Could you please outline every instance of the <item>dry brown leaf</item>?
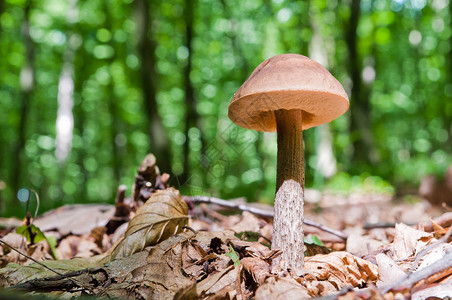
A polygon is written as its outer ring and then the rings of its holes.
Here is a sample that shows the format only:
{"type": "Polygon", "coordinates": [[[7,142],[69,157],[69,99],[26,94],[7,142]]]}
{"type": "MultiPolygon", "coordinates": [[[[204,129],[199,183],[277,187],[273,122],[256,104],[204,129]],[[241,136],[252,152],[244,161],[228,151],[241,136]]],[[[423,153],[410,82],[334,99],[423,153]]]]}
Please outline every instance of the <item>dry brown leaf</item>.
{"type": "MultiPolygon", "coordinates": [[[[2,243],[0,246],[1,251],[0,262],[0,267],[4,267],[9,263],[24,263],[27,259],[15,251],[12,250],[8,247],[2,243]]],[[[27,246],[28,242],[24,236],[14,233],[9,233],[2,238],[6,243],[19,250],[23,252],[27,252],[27,246]]]]}
{"type": "Polygon", "coordinates": [[[239,287],[237,283],[238,277],[238,269],[233,266],[230,266],[208,277],[197,284],[197,291],[198,295],[204,299],[224,299],[226,294],[230,291],[235,290],[239,287]]]}
{"type": "Polygon", "coordinates": [[[89,235],[94,241],[99,248],[100,249],[106,249],[104,248],[108,245],[107,228],[105,227],[95,227],[90,233],[89,235]]]}
{"type": "MultiPolygon", "coordinates": [[[[14,233],[10,233],[5,236],[1,239],[16,249],[38,261],[53,260],[53,258],[50,253],[50,248],[48,243],[45,239],[39,242],[32,245],[28,242],[24,236],[14,233]]],[[[0,266],[3,267],[10,263],[16,263],[22,265],[28,265],[34,262],[29,259],[15,251],[3,244],[1,244],[0,266]]]]}
{"type": "Polygon", "coordinates": [[[445,283],[444,283],[427,287],[427,288],[414,292],[411,296],[412,300],[436,299],[448,299],[452,294],[452,282],[450,281],[445,283]]]}
{"type": "Polygon", "coordinates": [[[402,279],[406,275],[404,271],[398,266],[396,262],[386,255],[382,253],[376,254],[376,261],[378,266],[380,278],[378,285],[385,285],[393,283],[398,281],[402,279]]]}
{"type": "Polygon", "coordinates": [[[312,297],[322,296],[331,294],[337,292],[337,287],[332,282],[326,281],[319,281],[315,280],[313,281],[309,281],[306,283],[308,294],[312,297]]]}
{"type": "Polygon", "coordinates": [[[116,298],[133,298],[156,299],[172,299],[178,292],[179,299],[184,299],[184,293],[191,294],[190,286],[195,283],[195,279],[185,276],[181,267],[181,245],[194,236],[192,232],[188,231],[177,235],[172,236],[155,246],[146,248],[146,249],[131,256],[114,260],[107,264],[107,272],[120,284],[114,284],[108,287],[105,291],[105,296],[116,298]]]}
{"type": "MultiPolygon", "coordinates": [[[[0,287],[8,287],[29,281],[34,279],[55,276],[55,273],[35,263],[26,266],[22,266],[14,264],[10,264],[5,267],[0,269],[0,287]]],[[[60,273],[63,273],[80,270],[87,268],[94,268],[103,265],[102,256],[94,256],[96,257],[84,258],[77,258],[69,260],[53,260],[44,261],[41,263],[45,265],[49,268],[60,273]]]]}
{"type": "Polygon", "coordinates": [[[113,217],[114,211],[114,206],[101,204],[78,204],[74,205],[66,205],[47,212],[35,220],[34,224],[40,228],[42,232],[57,231],[62,237],[71,233],[73,234],[80,235],[89,233],[93,228],[105,226],[109,220],[113,217]]]}
{"type": "MultiPolygon", "coordinates": [[[[355,300],[359,299],[380,300],[395,300],[391,293],[390,295],[392,295],[388,297],[385,295],[384,297],[381,293],[375,286],[370,286],[364,291],[359,291],[355,289],[343,290],[339,293],[341,295],[338,295],[337,300],[355,300]]],[[[404,298],[399,298],[402,299],[404,298]]]]}
{"type": "Polygon", "coordinates": [[[259,224],[259,220],[256,216],[249,212],[245,211],[244,211],[239,222],[233,225],[230,229],[236,232],[242,232],[247,231],[258,232],[260,228],[259,224]]]}
{"type": "Polygon", "coordinates": [[[111,259],[127,256],[142,250],[147,246],[154,245],[183,230],[183,226],[187,225],[188,219],[188,205],[181,199],[179,191],[173,188],[164,190],[160,190],[154,193],[146,202],[143,206],[139,208],[134,217],[129,223],[128,227],[124,236],[113,248],[111,255],[111,259]]]}
{"type": "Polygon", "coordinates": [[[206,275],[206,271],[204,267],[206,261],[216,259],[217,255],[215,254],[207,254],[196,242],[192,240],[185,241],[181,245],[181,253],[182,267],[186,273],[192,276],[198,280],[199,279],[206,275]]]}
{"type": "MultiPolygon", "coordinates": [[[[38,261],[53,260],[53,258],[50,254],[50,247],[47,241],[43,240],[33,245],[29,245],[28,248],[27,254],[34,259],[38,261]]],[[[28,265],[33,263],[33,261],[31,260],[27,260],[27,262],[23,265],[28,265]]]]}
{"type": "Polygon", "coordinates": [[[252,275],[253,279],[257,284],[262,285],[267,277],[271,276],[270,271],[270,265],[266,262],[261,259],[252,257],[246,257],[240,260],[240,262],[246,271],[247,271],[252,275]]]}
{"type": "MultiPolygon", "coordinates": [[[[195,238],[199,246],[207,253],[212,251],[218,253],[222,253],[229,252],[228,241],[232,241],[235,243],[240,241],[236,236],[235,238],[234,232],[230,230],[225,230],[220,232],[202,231],[197,234],[195,238]]],[[[246,242],[244,243],[251,244],[246,242]]]]}
{"type": "Polygon", "coordinates": [[[450,228],[445,228],[438,224],[432,220],[431,219],[432,224],[433,232],[435,238],[439,239],[446,234],[449,229],[450,228]]]}
{"type": "Polygon", "coordinates": [[[178,291],[175,295],[173,299],[174,300],[198,300],[199,298],[197,294],[196,285],[194,282],[193,284],[183,288],[178,291]]]}
{"type": "Polygon", "coordinates": [[[60,259],[70,259],[76,257],[91,257],[103,253],[102,249],[99,248],[94,239],[86,235],[82,236],[71,235],[61,241],[56,249],[57,257],[60,259]]]}
{"type": "Polygon", "coordinates": [[[375,252],[379,249],[385,245],[380,241],[364,236],[358,234],[352,233],[347,239],[346,250],[354,255],[359,257],[363,257],[370,254],[375,252]]]}
{"type": "MultiPolygon", "coordinates": [[[[174,244],[170,245],[170,242],[174,237],[167,240],[160,244],[159,247],[167,243],[166,250],[171,252],[168,260],[168,264],[173,270],[182,267],[185,273],[198,281],[203,278],[196,286],[198,295],[201,297],[222,299],[226,296],[231,297],[244,297],[251,292],[245,289],[244,284],[240,285],[239,276],[240,272],[235,268],[231,266],[232,262],[231,258],[222,253],[229,249],[228,244],[239,250],[236,254],[247,255],[254,252],[260,256],[272,251],[265,247],[254,242],[248,242],[242,241],[236,238],[230,230],[223,232],[200,232],[196,235],[192,235],[178,244],[174,244]]],[[[256,282],[262,282],[268,274],[269,264],[258,258],[249,257],[241,258],[241,262],[255,278],[256,282]],[[259,273],[257,264],[266,265],[259,271],[267,271],[259,273]]],[[[178,297],[184,297],[184,294],[178,294],[178,297]]],[[[178,236],[187,235],[187,233],[183,233],[178,236]]]]}
{"type": "Polygon", "coordinates": [[[112,235],[110,235],[110,243],[115,244],[123,237],[126,231],[128,226],[128,222],[126,223],[124,223],[118,227],[112,235]]]}
{"type": "MultiPolygon", "coordinates": [[[[161,243],[156,247],[161,247],[168,254],[167,263],[173,271],[182,269],[190,278],[197,281],[201,280],[196,287],[199,296],[202,292],[207,298],[215,297],[214,290],[224,297],[230,291],[236,289],[229,286],[232,275],[223,272],[229,269],[232,263],[231,258],[222,253],[228,248],[227,241],[237,239],[230,231],[213,233],[211,232],[199,232],[195,235],[191,232],[184,232],[161,243]],[[179,241],[175,243],[177,237],[179,241]],[[224,276],[217,274],[223,274],[224,276]]],[[[185,294],[179,294],[178,297],[185,297],[185,294]]],[[[237,275],[237,271],[232,273],[237,275]]],[[[188,292],[192,291],[188,288],[188,292]]],[[[234,282],[237,283],[236,278],[234,282]]]]}
{"type": "Polygon", "coordinates": [[[307,289],[292,278],[290,277],[268,277],[264,284],[257,289],[255,298],[262,300],[278,300],[301,299],[310,298],[307,289]]]}
{"type": "Polygon", "coordinates": [[[318,255],[306,258],[304,267],[308,274],[304,277],[308,281],[327,281],[332,284],[333,284],[337,291],[347,285],[350,285],[356,287],[366,282],[375,282],[378,278],[378,268],[371,263],[355,256],[347,252],[335,252],[325,255],[318,255]]]}
{"type": "Polygon", "coordinates": [[[406,259],[422,250],[427,245],[431,242],[433,238],[432,234],[422,231],[414,229],[402,223],[398,223],[400,224],[396,224],[396,231],[394,239],[392,246],[393,251],[395,260],[399,259],[400,260],[406,259]]]}
{"type": "Polygon", "coordinates": [[[446,254],[452,253],[452,245],[448,243],[443,243],[436,245],[433,249],[424,256],[422,260],[422,263],[419,265],[418,270],[420,270],[431,265],[437,261],[442,259],[446,254]]]}
{"type": "Polygon", "coordinates": [[[264,260],[271,262],[271,258],[272,259],[279,256],[281,252],[282,251],[278,249],[272,250],[258,242],[251,242],[243,241],[236,239],[232,239],[227,241],[233,244],[235,248],[241,248],[241,247],[245,248],[245,253],[253,257],[257,257],[264,260]]]}
{"type": "Polygon", "coordinates": [[[180,269],[180,263],[178,268],[171,268],[167,260],[169,258],[160,247],[156,246],[151,249],[147,258],[147,263],[143,266],[132,271],[131,274],[131,286],[128,288],[144,299],[171,299],[179,289],[192,285],[193,281],[183,275],[180,269]]]}
{"type": "Polygon", "coordinates": [[[215,260],[209,264],[209,271],[210,273],[214,273],[214,271],[220,271],[228,267],[233,263],[230,257],[225,254],[219,254],[221,255],[217,255],[215,260]]]}
{"type": "MultiPolygon", "coordinates": [[[[265,223],[261,224],[264,225],[260,228],[259,233],[261,237],[258,241],[262,243],[266,243],[266,244],[270,243],[267,241],[271,241],[272,237],[273,229],[273,225],[274,224],[265,222],[265,223]]],[[[263,220],[262,222],[264,222],[263,220]]]]}

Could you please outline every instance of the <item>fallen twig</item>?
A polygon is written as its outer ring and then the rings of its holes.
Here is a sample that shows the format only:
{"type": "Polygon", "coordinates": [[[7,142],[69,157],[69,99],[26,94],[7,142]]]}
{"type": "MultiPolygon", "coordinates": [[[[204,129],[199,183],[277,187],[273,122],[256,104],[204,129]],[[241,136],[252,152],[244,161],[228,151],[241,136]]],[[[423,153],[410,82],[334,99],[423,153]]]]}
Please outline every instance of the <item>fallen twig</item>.
{"type": "MultiPolygon", "coordinates": [[[[397,223],[398,222],[376,222],[372,223],[365,223],[363,227],[363,229],[370,230],[370,229],[383,228],[394,228],[397,223]]],[[[417,223],[403,223],[409,226],[413,226],[417,225],[417,223]]]]}
{"type": "MultiPolygon", "coordinates": [[[[438,217],[433,219],[433,222],[443,227],[448,227],[452,225],[452,212],[447,212],[438,217]]],[[[427,221],[427,222],[421,223],[424,227],[424,230],[427,231],[433,231],[432,221],[427,221]]]]}
{"type": "Polygon", "coordinates": [[[446,255],[441,259],[430,265],[424,268],[413,273],[408,274],[403,278],[397,282],[388,286],[381,287],[380,291],[384,294],[390,291],[399,291],[408,290],[418,282],[427,278],[442,271],[452,267],[452,253],[446,255]]]}
{"type": "Polygon", "coordinates": [[[344,240],[346,240],[348,236],[344,233],[340,231],[330,228],[324,225],[313,221],[305,218],[303,223],[309,226],[315,227],[324,231],[332,234],[335,235],[344,240]]]}
{"type": "Polygon", "coordinates": [[[184,201],[191,201],[195,203],[200,203],[215,204],[220,206],[237,210],[246,211],[264,217],[268,217],[273,218],[274,212],[266,209],[262,209],[245,205],[245,204],[234,202],[235,201],[242,201],[246,198],[238,198],[229,200],[225,200],[213,197],[207,196],[183,196],[184,201]]]}
{"type": "Polygon", "coordinates": [[[424,248],[423,250],[419,252],[409,269],[411,273],[412,272],[417,268],[420,261],[426,254],[441,244],[447,241],[452,234],[452,226],[451,226],[445,235],[433,243],[424,248]]]}
{"type": "Polygon", "coordinates": [[[26,291],[39,292],[66,291],[76,292],[78,291],[89,290],[94,296],[96,294],[93,289],[81,286],[74,277],[81,277],[81,281],[86,281],[98,286],[102,286],[105,282],[109,280],[109,276],[105,270],[101,268],[89,268],[80,270],[74,271],[59,275],[50,277],[32,279],[11,287],[11,289],[18,289],[26,291]],[[102,273],[102,276],[93,277],[89,277],[98,273],[102,273]],[[83,278],[83,276],[88,276],[88,278],[83,278]]]}
{"type": "Polygon", "coordinates": [[[2,243],[11,249],[15,251],[21,255],[43,267],[50,271],[55,273],[58,275],[62,276],[65,275],[61,273],[50,268],[44,264],[36,260],[30,256],[24,253],[0,239],[1,244],[2,243]]]}
{"type": "MultiPolygon", "coordinates": [[[[230,200],[225,200],[213,197],[207,196],[183,196],[184,201],[190,201],[194,203],[200,203],[215,204],[220,206],[229,208],[237,210],[246,211],[260,216],[265,217],[273,218],[274,212],[270,210],[262,209],[248,206],[244,204],[233,202],[243,198],[234,199],[230,200]]],[[[330,228],[326,226],[305,218],[304,223],[309,226],[315,227],[324,231],[332,234],[339,237],[344,240],[347,240],[347,235],[340,231],[330,228]]]]}
{"type": "MultiPolygon", "coordinates": [[[[64,277],[66,275],[51,268],[40,262],[28,255],[24,253],[12,246],[7,243],[1,239],[0,238],[0,242],[21,255],[32,261],[50,271],[60,276],[64,277]]],[[[76,286],[83,287],[80,283],[75,280],[71,278],[67,278],[76,286]]]]}

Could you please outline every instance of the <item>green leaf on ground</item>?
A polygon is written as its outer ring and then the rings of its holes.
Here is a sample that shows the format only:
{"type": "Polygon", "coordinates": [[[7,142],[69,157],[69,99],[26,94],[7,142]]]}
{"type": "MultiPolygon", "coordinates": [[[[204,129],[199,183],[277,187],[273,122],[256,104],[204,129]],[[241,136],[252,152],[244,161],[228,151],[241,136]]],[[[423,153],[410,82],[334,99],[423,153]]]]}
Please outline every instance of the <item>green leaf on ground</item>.
{"type": "Polygon", "coordinates": [[[233,262],[234,262],[234,266],[238,266],[240,265],[240,261],[239,257],[232,246],[231,244],[229,247],[230,248],[230,252],[229,253],[225,253],[226,256],[230,257],[233,262]]]}

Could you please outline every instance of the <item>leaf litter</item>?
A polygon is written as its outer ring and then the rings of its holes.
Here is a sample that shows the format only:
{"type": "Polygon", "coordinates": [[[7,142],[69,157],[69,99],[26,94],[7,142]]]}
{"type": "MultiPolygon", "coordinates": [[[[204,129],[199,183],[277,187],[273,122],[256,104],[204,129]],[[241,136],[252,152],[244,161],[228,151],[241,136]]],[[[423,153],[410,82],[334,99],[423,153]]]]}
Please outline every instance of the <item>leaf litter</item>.
{"type": "Polygon", "coordinates": [[[130,199],[124,197],[125,188],[119,189],[115,206],[69,206],[47,213],[34,223],[47,237],[34,244],[12,229],[4,231],[1,240],[31,258],[24,256],[2,243],[0,250],[0,283],[2,287],[29,293],[41,293],[64,297],[91,296],[142,299],[304,299],[327,296],[331,299],[424,299],[430,297],[443,298],[452,294],[452,247],[449,243],[449,229],[452,224],[452,214],[423,204],[415,206],[419,219],[413,220],[406,203],[394,203],[389,199],[363,195],[359,199],[355,194],[351,205],[343,198],[337,207],[328,202],[337,200],[337,196],[325,195],[321,214],[313,212],[319,205],[306,204],[307,215],[320,224],[341,231],[349,237],[345,240],[318,227],[304,226],[312,244],[306,244],[307,254],[303,274],[294,274],[272,265],[272,260],[281,254],[279,250],[271,250],[272,219],[268,217],[256,215],[248,212],[272,208],[264,206],[237,214],[225,213],[219,206],[204,203],[196,207],[180,195],[179,191],[168,186],[168,174],[160,175],[153,156],[149,154],[139,167],[130,199]],[[78,217],[73,229],[64,219],[67,210],[78,217]],[[48,240],[51,235],[58,240],[54,259],[48,240]],[[386,226],[373,226],[384,222],[386,226]],[[438,218],[428,221],[433,215],[438,218]]]}

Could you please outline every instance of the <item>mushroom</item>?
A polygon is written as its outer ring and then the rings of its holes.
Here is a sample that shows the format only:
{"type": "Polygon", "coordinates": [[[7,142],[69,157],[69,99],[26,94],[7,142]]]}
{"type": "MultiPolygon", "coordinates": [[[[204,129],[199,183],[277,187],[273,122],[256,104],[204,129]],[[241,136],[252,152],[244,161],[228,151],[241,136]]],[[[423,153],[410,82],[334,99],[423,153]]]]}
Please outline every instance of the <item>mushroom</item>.
{"type": "Polygon", "coordinates": [[[304,181],[305,183],[302,131],[315,126],[332,121],[347,111],[349,104],[348,97],[341,84],[320,64],[304,56],[296,54],[281,54],[268,59],[261,63],[252,73],[234,95],[229,106],[228,116],[233,122],[242,127],[259,131],[272,132],[277,131],[277,170],[272,249],[282,249],[282,254],[276,263],[281,263],[282,267],[286,269],[301,270],[304,261],[303,224],[304,181]]]}

